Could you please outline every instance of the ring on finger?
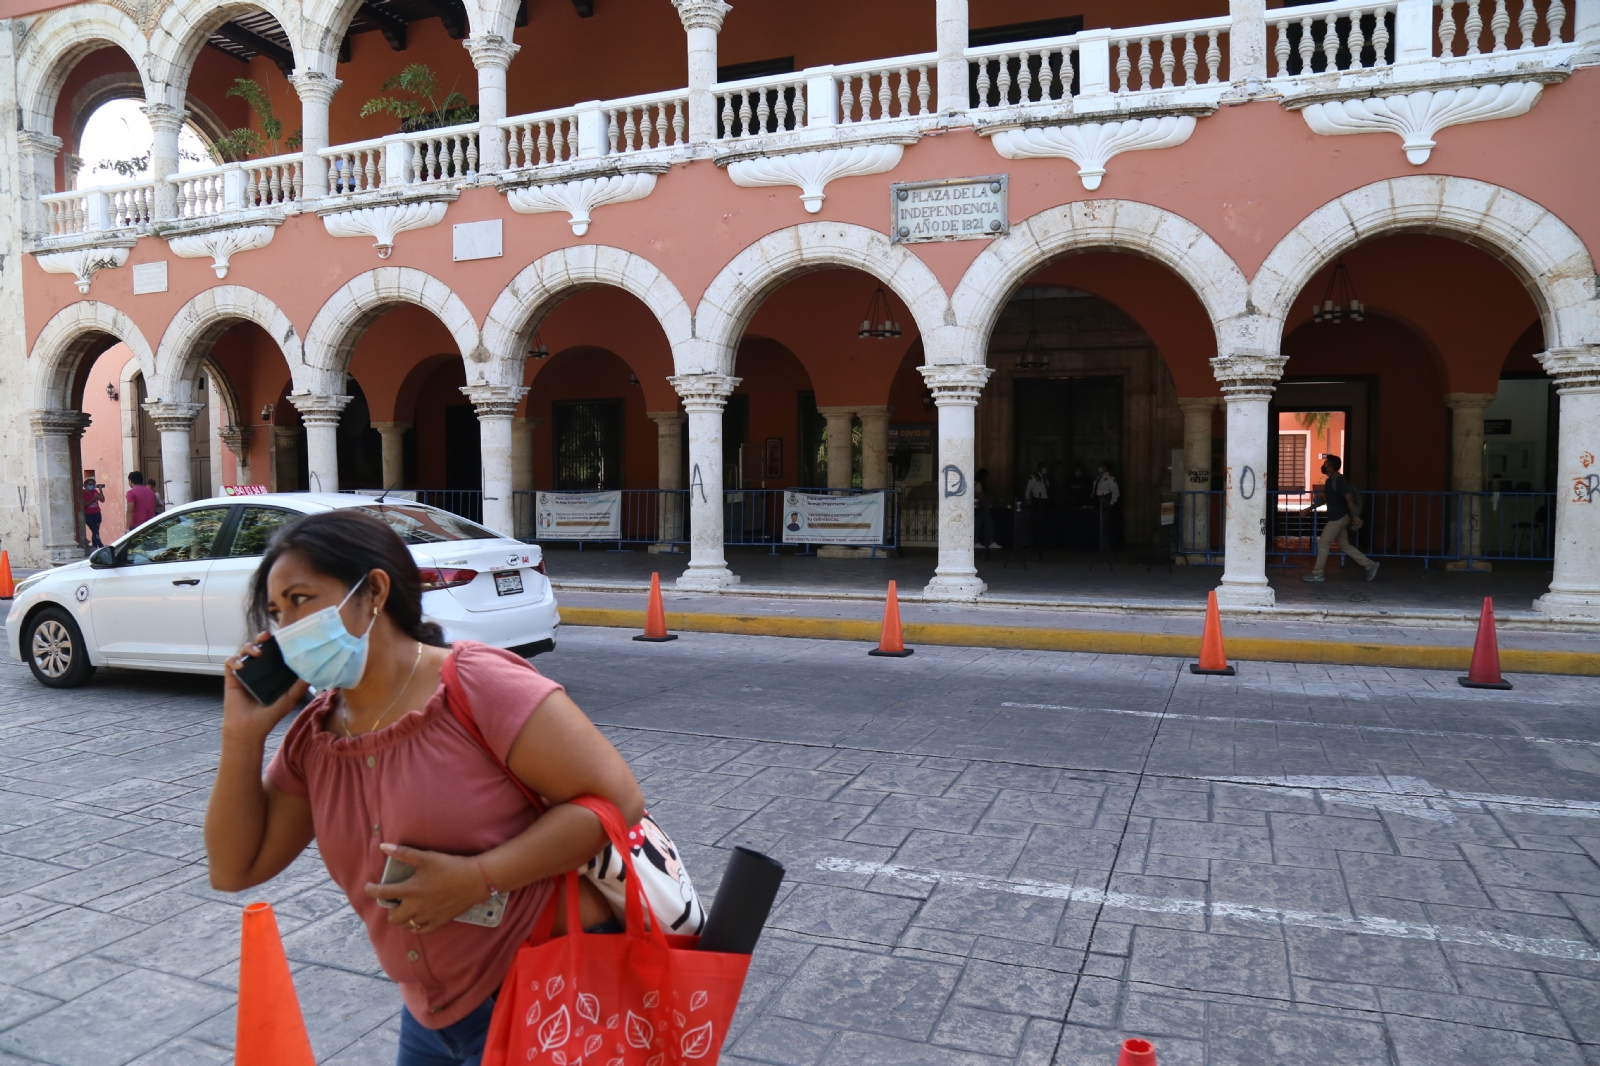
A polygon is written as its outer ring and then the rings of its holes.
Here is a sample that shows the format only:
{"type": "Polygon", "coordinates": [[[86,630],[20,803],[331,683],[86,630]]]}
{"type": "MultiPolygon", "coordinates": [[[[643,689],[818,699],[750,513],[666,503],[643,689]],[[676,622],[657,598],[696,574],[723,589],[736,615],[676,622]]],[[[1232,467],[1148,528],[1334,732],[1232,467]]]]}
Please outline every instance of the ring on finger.
{"type": "Polygon", "coordinates": [[[410,920],[408,923],[409,927],[412,932],[417,932],[421,929],[415,920],[410,920]]]}

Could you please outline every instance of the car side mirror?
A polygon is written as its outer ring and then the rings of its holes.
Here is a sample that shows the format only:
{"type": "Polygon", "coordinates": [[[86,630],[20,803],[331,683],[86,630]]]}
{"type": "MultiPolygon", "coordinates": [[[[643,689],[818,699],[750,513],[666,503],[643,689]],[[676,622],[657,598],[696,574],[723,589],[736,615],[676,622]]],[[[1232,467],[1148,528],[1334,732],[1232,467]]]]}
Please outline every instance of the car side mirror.
{"type": "Polygon", "coordinates": [[[95,569],[106,569],[115,567],[115,556],[114,549],[109,546],[103,546],[90,554],[88,561],[91,567],[95,569]]]}

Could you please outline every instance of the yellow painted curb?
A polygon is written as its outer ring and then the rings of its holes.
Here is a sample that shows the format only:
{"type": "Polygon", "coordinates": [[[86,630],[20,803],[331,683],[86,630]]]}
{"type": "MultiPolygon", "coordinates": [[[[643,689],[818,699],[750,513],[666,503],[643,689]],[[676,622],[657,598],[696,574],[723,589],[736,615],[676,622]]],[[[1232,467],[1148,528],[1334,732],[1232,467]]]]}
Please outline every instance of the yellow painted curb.
{"type": "MultiPolygon", "coordinates": [[[[1195,657],[1199,650],[1199,637],[1170,634],[936,623],[908,623],[903,626],[906,643],[918,644],[1180,657],[1195,657]]],[[[1470,666],[1471,648],[1457,647],[1233,637],[1227,643],[1229,659],[1462,670],[1470,666]]],[[[668,630],[877,642],[881,629],[876,621],[677,612],[666,614],[668,630]]],[[[1506,672],[1600,676],[1600,653],[1501,649],[1501,666],[1506,672]]],[[[560,613],[564,625],[643,629],[645,612],[603,608],[562,607],[560,613]]]]}

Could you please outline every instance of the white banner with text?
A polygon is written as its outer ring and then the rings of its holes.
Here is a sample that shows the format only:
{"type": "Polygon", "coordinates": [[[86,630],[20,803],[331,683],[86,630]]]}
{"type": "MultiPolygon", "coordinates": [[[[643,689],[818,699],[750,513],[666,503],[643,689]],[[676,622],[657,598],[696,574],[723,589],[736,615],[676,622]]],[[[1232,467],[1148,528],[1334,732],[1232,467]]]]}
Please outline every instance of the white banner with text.
{"type": "Polygon", "coordinates": [[[782,519],[784,543],[800,543],[854,545],[878,545],[883,543],[886,493],[878,492],[855,495],[815,495],[796,492],[786,492],[782,519]]]}
{"type": "Polygon", "coordinates": [[[621,490],[597,492],[553,492],[541,491],[536,494],[536,540],[615,540],[621,536],[621,490]]]}

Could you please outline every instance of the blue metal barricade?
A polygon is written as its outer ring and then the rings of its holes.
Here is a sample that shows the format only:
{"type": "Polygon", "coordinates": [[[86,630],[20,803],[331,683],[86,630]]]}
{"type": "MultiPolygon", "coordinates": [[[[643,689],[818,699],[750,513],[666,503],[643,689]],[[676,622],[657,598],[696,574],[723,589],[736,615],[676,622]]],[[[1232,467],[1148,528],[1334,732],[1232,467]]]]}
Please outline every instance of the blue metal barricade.
{"type": "MultiPolygon", "coordinates": [[[[616,538],[577,540],[562,538],[542,538],[552,543],[575,543],[581,552],[586,546],[614,550],[629,550],[626,545],[657,544],[674,551],[685,549],[689,539],[689,514],[688,489],[622,489],[620,494],[619,534],[616,538]]],[[[536,523],[537,490],[518,490],[513,493],[513,522],[516,538],[529,543],[539,540],[536,523]]]]}

